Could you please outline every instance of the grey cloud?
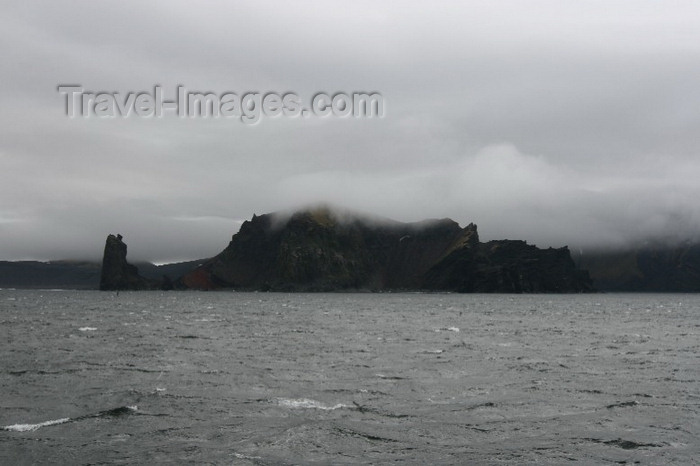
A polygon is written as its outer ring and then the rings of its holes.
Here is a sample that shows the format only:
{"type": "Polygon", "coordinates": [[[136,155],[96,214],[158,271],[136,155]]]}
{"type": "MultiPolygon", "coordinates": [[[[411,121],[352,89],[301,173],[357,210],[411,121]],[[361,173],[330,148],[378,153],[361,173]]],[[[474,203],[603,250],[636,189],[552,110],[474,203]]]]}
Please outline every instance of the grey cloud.
{"type": "Polygon", "coordinates": [[[696,2],[674,2],[673,9],[656,1],[623,2],[491,1],[418,3],[358,2],[165,2],[45,2],[3,5],[0,17],[0,78],[0,259],[98,257],[107,232],[123,233],[135,258],[159,261],[203,257],[223,248],[242,220],[261,213],[323,201],[407,221],[430,217],[451,217],[463,223],[477,222],[483,238],[521,238],[542,245],[614,246],[658,237],[676,241],[696,237],[700,229],[698,199],[700,105],[700,8],[696,2]],[[254,127],[229,120],[159,119],[67,119],[56,85],[78,83],[93,91],[147,91],[159,83],[170,93],[178,83],[202,91],[296,91],[305,98],[318,91],[380,91],[387,100],[387,115],[379,120],[329,119],[264,119],[254,127]]]}

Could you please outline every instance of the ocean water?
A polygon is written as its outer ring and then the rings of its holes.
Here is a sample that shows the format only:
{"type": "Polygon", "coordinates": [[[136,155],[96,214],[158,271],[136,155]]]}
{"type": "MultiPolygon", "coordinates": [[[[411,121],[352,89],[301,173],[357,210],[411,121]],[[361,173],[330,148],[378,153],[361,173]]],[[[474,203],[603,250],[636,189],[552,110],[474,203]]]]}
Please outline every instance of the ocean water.
{"type": "Polygon", "coordinates": [[[316,464],[569,464],[696,464],[700,455],[700,296],[673,294],[515,295],[405,294],[292,294],[216,292],[120,292],[0,290],[1,351],[0,394],[0,464],[226,464],[259,465],[316,464]]]}

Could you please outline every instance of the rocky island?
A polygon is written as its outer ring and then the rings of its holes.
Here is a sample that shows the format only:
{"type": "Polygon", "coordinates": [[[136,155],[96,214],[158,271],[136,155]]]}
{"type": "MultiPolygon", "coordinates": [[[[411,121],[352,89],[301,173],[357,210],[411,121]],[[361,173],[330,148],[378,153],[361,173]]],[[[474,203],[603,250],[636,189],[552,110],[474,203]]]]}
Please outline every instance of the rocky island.
{"type": "MultiPolygon", "coordinates": [[[[566,247],[559,249],[540,249],[521,241],[506,240],[480,243],[476,225],[471,224],[463,228],[450,219],[405,223],[324,207],[318,207],[289,214],[275,213],[256,216],[244,223],[223,251],[174,281],[175,288],[208,290],[225,289],[275,291],[316,291],[361,290],[371,291],[408,290],[471,292],[584,292],[593,290],[588,273],[577,269],[566,247]]],[[[143,289],[142,281],[131,278],[137,289],[143,289]]]]}
{"type": "Polygon", "coordinates": [[[405,223],[322,207],[289,214],[276,213],[256,216],[244,223],[222,252],[172,282],[158,283],[140,276],[135,268],[126,262],[126,246],[118,236],[110,235],[107,240],[100,288],[105,290],[166,288],[210,290],[225,289],[271,291],[334,291],[345,290],[382,291],[443,291],[466,292],[539,293],[589,292],[593,289],[587,272],[577,269],[566,247],[558,249],[540,249],[523,241],[511,240],[480,242],[476,225],[470,224],[463,228],[449,219],[405,223]]]}

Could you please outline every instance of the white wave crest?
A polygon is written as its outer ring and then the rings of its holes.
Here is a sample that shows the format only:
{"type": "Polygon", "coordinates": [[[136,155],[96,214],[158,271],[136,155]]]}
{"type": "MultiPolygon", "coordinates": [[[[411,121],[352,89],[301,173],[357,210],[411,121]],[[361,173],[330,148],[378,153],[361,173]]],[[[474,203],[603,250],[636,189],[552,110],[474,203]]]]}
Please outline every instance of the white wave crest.
{"type": "Polygon", "coordinates": [[[235,452],[234,451],[233,456],[239,459],[246,459],[251,460],[262,459],[262,457],[258,456],[252,456],[246,455],[239,453],[235,452]]]}
{"type": "Polygon", "coordinates": [[[348,408],[350,405],[342,404],[337,404],[332,406],[326,405],[318,401],[304,398],[296,399],[279,398],[276,400],[278,405],[285,407],[296,409],[311,409],[330,410],[334,410],[344,408],[348,408]]]}
{"type": "Polygon", "coordinates": [[[42,427],[50,426],[55,425],[67,423],[72,419],[68,418],[61,418],[63,419],[51,420],[36,424],[16,424],[2,427],[2,430],[10,431],[23,432],[35,431],[42,427]]]}

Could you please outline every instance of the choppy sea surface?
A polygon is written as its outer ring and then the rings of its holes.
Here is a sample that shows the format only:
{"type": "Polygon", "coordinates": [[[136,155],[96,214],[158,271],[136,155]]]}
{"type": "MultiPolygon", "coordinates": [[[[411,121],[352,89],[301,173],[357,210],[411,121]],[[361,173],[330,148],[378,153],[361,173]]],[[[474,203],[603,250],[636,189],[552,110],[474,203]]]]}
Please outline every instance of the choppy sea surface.
{"type": "Polygon", "coordinates": [[[700,295],[660,294],[528,295],[386,294],[292,294],[216,292],[120,292],[0,290],[0,464],[226,464],[259,465],[318,464],[694,464],[700,457],[700,295]]]}

